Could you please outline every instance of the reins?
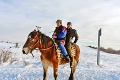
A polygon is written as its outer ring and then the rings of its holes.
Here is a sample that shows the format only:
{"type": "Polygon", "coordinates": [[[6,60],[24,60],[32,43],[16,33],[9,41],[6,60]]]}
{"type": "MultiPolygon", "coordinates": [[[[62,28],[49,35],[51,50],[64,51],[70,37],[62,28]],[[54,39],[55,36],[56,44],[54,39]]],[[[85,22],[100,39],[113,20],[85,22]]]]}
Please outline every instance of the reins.
{"type": "MultiPolygon", "coordinates": [[[[39,46],[41,43],[40,37],[39,40],[38,39],[37,43],[35,43],[32,47],[30,46],[28,47],[32,50],[39,42],[39,46]]],[[[42,50],[47,50],[53,48],[55,46],[53,42],[53,45],[50,47],[43,49],[39,49],[42,50]]],[[[33,57],[34,57],[33,53],[31,53],[33,57]]]]}
{"type": "MultiPolygon", "coordinates": [[[[32,49],[36,46],[39,41],[39,39],[36,44],[35,42],[35,45],[31,47],[29,45],[29,47],[31,50],[32,52],[32,49]]],[[[33,53],[31,53],[33,57],[34,57],[33,53]]]]}
{"type": "Polygon", "coordinates": [[[42,50],[47,50],[52,48],[53,46],[54,48],[54,43],[52,46],[45,49],[39,49],[42,50]]]}

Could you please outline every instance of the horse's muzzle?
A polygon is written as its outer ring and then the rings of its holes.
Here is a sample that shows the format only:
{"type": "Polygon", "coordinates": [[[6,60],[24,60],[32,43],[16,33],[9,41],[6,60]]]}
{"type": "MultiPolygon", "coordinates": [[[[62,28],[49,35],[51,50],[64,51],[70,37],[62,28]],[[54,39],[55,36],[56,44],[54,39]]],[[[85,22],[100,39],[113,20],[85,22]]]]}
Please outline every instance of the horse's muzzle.
{"type": "Polygon", "coordinates": [[[22,50],[23,54],[26,54],[24,50],[22,50]]]}

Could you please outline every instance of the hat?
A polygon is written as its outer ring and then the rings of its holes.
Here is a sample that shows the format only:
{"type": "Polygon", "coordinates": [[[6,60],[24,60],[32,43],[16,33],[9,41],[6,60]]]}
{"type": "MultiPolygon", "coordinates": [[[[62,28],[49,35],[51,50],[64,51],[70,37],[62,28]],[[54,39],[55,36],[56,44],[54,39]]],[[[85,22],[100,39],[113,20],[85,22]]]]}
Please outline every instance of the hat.
{"type": "Polygon", "coordinates": [[[62,20],[59,19],[55,22],[57,23],[58,22],[62,23],[62,20]]]}
{"type": "Polygon", "coordinates": [[[72,25],[72,23],[70,22],[68,22],[67,25],[72,25]]]}

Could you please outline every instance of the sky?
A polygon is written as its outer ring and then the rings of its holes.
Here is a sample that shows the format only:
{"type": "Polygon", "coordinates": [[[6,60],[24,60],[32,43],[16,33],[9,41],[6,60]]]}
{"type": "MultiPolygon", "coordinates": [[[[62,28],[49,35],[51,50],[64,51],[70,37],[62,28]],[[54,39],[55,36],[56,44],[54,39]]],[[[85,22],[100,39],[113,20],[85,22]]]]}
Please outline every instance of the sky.
{"type": "Polygon", "coordinates": [[[77,31],[79,35],[79,39],[78,43],[80,43],[83,45],[93,45],[97,46],[97,41],[98,31],[101,27],[102,28],[101,45],[104,46],[108,47],[112,47],[116,49],[120,49],[120,4],[119,6],[120,2],[119,0],[58,0],[60,1],[56,0],[0,0],[0,41],[6,41],[23,43],[26,41],[28,34],[36,28],[35,26],[39,26],[43,27],[39,30],[47,35],[51,36],[52,35],[51,31],[55,31],[54,30],[56,26],[56,23],[55,23],[57,19],[61,19],[63,21],[63,25],[66,26],[66,24],[68,21],[72,22],[73,26],[72,27],[77,30],[77,31]]]}

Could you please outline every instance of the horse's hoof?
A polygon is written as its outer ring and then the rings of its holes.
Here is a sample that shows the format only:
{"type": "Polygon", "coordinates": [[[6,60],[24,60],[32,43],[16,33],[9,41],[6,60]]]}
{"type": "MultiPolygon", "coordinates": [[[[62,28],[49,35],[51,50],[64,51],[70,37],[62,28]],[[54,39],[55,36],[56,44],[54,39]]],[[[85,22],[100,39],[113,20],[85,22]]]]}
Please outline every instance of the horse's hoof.
{"type": "Polygon", "coordinates": [[[73,78],[69,77],[69,80],[75,80],[73,78]]]}

